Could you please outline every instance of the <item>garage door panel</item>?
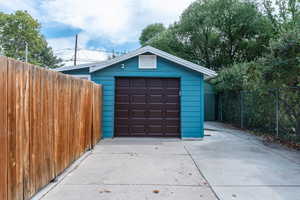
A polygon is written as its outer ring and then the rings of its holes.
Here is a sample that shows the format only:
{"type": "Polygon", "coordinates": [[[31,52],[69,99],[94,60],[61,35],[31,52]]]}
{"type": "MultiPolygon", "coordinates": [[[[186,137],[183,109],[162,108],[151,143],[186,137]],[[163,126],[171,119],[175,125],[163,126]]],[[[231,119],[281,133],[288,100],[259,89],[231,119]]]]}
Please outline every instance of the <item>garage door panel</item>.
{"type": "Polygon", "coordinates": [[[128,90],[127,94],[134,95],[146,95],[147,88],[139,87],[141,88],[130,88],[130,90],[128,90]]]}
{"type": "Polygon", "coordinates": [[[130,117],[133,118],[146,118],[147,116],[146,110],[142,110],[141,108],[141,110],[135,109],[133,110],[131,110],[130,113],[130,117]]]}
{"type": "Polygon", "coordinates": [[[165,93],[168,95],[177,95],[178,97],[179,89],[165,89],[165,93]]]}
{"type": "Polygon", "coordinates": [[[146,88],[146,79],[140,78],[133,78],[128,80],[130,80],[130,87],[135,88],[135,87],[138,88],[142,88],[140,87],[146,88]]]}
{"type": "Polygon", "coordinates": [[[175,103],[170,103],[166,102],[165,104],[165,108],[166,112],[173,111],[174,112],[175,111],[179,113],[179,104],[175,103]]]}
{"type": "Polygon", "coordinates": [[[116,81],[116,84],[117,88],[121,88],[125,87],[129,88],[130,86],[130,80],[128,79],[118,79],[118,81],[116,81]]]}
{"type": "Polygon", "coordinates": [[[137,94],[133,94],[135,95],[131,95],[130,102],[132,104],[146,104],[146,102],[147,96],[144,94],[139,95],[137,94]]]}
{"type": "Polygon", "coordinates": [[[150,110],[164,110],[165,108],[165,104],[163,103],[148,103],[147,105],[147,109],[150,110]]]}
{"type": "Polygon", "coordinates": [[[178,104],[179,100],[179,96],[177,95],[166,95],[166,103],[173,103],[178,104]]]}
{"type": "Polygon", "coordinates": [[[131,125],[130,128],[130,132],[133,134],[140,134],[138,135],[143,134],[144,134],[146,130],[146,129],[145,125],[131,125]]]}
{"type": "Polygon", "coordinates": [[[123,118],[120,117],[116,118],[116,123],[123,126],[128,126],[129,122],[128,118],[123,118]]]}
{"type": "Polygon", "coordinates": [[[119,109],[118,109],[116,113],[117,113],[116,116],[118,118],[128,118],[129,113],[128,109],[123,110],[119,109]]]}
{"type": "Polygon", "coordinates": [[[130,99],[128,94],[123,94],[125,95],[117,95],[116,98],[116,102],[121,104],[124,103],[129,103],[129,101],[130,99]]]}
{"type": "Polygon", "coordinates": [[[129,89],[131,88],[128,87],[124,87],[122,88],[118,88],[116,89],[116,93],[119,95],[128,95],[130,91],[129,89]]]}
{"type": "Polygon", "coordinates": [[[163,118],[164,114],[163,110],[161,109],[154,109],[156,110],[152,109],[154,110],[150,110],[148,116],[150,118],[156,118],[154,117],[159,118],[163,118]]]}
{"type": "Polygon", "coordinates": [[[168,127],[168,125],[171,126],[178,126],[179,122],[180,124],[180,119],[178,118],[170,118],[166,119],[166,122],[165,122],[168,127]]]}
{"type": "Polygon", "coordinates": [[[180,106],[179,101],[180,101],[179,94],[179,79],[159,78],[117,78],[116,82],[116,94],[115,103],[116,115],[115,126],[116,136],[132,136],[137,137],[148,136],[155,137],[153,136],[180,137],[180,121],[179,110],[180,106]]]}
{"type": "Polygon", "coordinates": [[[149,88],[147,89],[148,93],[149,94],[156,95],[160,95],[164,93],[164,90],[161,88],[149,88]]]}
{"type": "Polygon", "coordinates": [[[161,119],[163,118],[148,118],[148,125],[161,125],[165,122],[161,119]]]}
{"type": "Polygon", "coordinates": [[[166,135],[171,136],[173,136],[177,134],[179,130],[179,126],[166,126],[166,135]]]}
{"type": "Polygon", "coordinates": [[[165,118],[172,118],[170,117],[175,118],[179,118],[180,114],[178,110],[175,110],[170,109],[166,110],[166,115],[167,117],[165,118]]]}
{"type": "Polygon", "coordinates": [[[134,126],[135,125],[141,125],[145,126],[146,122],[147,122],[147,118],[131,118],[130,124],[134,126]]]}
{"type": "Polygon", "coordinates": [[[161,94],[150,94],[149,97],[149,102],[154,103],[162,103],[164,100],[164,96],[161,94]]]}
{"type": "Polygon", "coordinates": [[[115,131],[125,136],[130,136],[129,126],[128,128],[128,126],[120,125],[117,127],[116,127],[115,131]]]}

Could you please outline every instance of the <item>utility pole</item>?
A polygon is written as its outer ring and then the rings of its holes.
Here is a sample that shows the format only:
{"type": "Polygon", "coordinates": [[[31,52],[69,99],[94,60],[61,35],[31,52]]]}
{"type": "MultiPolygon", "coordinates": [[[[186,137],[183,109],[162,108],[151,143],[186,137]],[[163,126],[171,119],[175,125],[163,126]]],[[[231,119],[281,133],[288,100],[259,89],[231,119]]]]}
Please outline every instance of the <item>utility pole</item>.
{"type": "Polygon", "coordinates": [[[28,44],[29,43],[25,42],[25,61],[27,64],[28,60],[28,44]]]}
{"type": "Polygon", "coordinates": [[[76,34],[75,41],[75,46],[74,59],[74,66],[78,65],[77,64],[77,44],[78,38],[78,34],[76,34]]]}

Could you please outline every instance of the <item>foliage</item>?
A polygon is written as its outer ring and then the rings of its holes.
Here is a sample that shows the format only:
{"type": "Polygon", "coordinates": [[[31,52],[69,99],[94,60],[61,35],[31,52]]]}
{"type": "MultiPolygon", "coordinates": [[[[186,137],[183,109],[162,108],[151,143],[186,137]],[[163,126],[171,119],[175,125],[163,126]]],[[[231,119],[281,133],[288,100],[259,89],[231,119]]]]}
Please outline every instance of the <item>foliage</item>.
{"type": "Polygon", "coordinates": [[[290,30],[296,28],[300,28],[300,5],[299,0],[278,0],[274,1],[270,0],[262,0],[263,10],[264,13],[268,18],[272,25],[273,32],[275,37],[279,34],[290,30]]]}
{"type": "Polygon", "coordinates": [[[144,46],[146,43],[147,42],[154,37],[165,30],[166,29],[163,24],[159,23],[149,24],[146,28],[145,27],[142,31],[140,38],[139,37],[140,44],[144,46]]]}
{"type": "MultiPolygon", "coordinates": [[[[216,78],[211,81],[227,100],[222,99],[224,110],[224,115],[229,115],[233,113],[233,107],[240,107],[240,104],[235,101],[237,100],[232,93],[240,93],[241,90],[248,95],[244,95],[244,107],[248,107],[245,115],[247,124],[247,128],[250,128],[271,133],[275,131],[276,114],[275,110],[277,101],[279,106],[280,116],[279,126],[281,139],[294,141],[300,139],[300,87],[298,87],[300,82],[300,44],[299,31],[295,30],[291,30],[283,34],[276,40],[271,41],[269,47],[269,53],[255,62],[249,63],[242,63],[236,64],[231,67],[221,70],[216,78]],[[282,88],[275,90],[273,88],[282,88]]],[[[227,121],[236,123],[236,120],[231,120],[232,116],[227,116],[227,121]]]]}
{"type": "Polygon", "coordinates": [[[291,87],[300,86],[300,30],[293,30],[286,33],[282,34],[279,39],[271,42],[270,45],[270,53],[261,59],[262,66],[264,66],[259,69],[262,71],[262,78],[266,84],[270,87],[284,87],[289,86],[291,87]]]}
{"type": "Polygon", "coordinates": [[[256,89],[277,88],[284,87],[293,87],[300,86],[300,32],[296,30],[293,30],[283,34],[277,39],[271,41],[268,50],[269,53],[257,60],[250,63],[239,63],[227,68],[222,69],[217,77],[210,82],[215,84],[219,91],[231,90],[256,89]]]}
{"type": "Polygon", "coordinates": [[[52,48],[49,47],[46,41],[40,32],[40,25],[37,20],[33,19],[27,12],[23,11],[16,11],[15,13],[11,14],[0,13],[0,49],[2,53],[6,56],[14,58],[20,60],[25,60],[25,50],[26,42],[28,45],[28,61],[31,63],[42,66],[53,67],[57,67],[61,60],[54,56],[53,53],[52,48]]]}
{"type": "Polygon", "coordinates": [[[259,86],[258,83],[260,79],[261,75],[257,69],[259,66],[259,64],[255,62],[250,62],[246,63],[239,63],[235,64],[231,67],[225,68],[219,72],[218,76],[210,81],[216,87],[217,91],[221,92],[228,91],[241,91],[247,89],[245,90],[255,89],[259,86]]]}
{"type": "Polygon", "coordinates": [[[300,92],[300,88],[282,88],[284,89],[254,90],[245,90],[240,92],[236,91],[224,91],[219,94],[219,100],[220,116],[222,121],[233,124],[239,127],[243,124],[243,127],[266,135],[273,136],[282,142],[287,142],[291,144],[295,144],[300,145],[300,106],[299,102],[300,92]],[[277,120],[278,122],[278,136],[277,133],[277,120]],[[277,116],[277,111],[278,113],[278,119],[277,116]]]}
{"type": "Polygon", "coordinates": [[[213,0],[209,1],[196,1],[183,13],[180,21],[181,27],[181,34],[187,38],[187,45],[191,45],[195,57],[201,58],[204,66],[217,70],[218,69],[229,66],[234,63],[247,61],[251,61],[262,55],[266,50],[265,46],[268,42],[271,36],[270,32],[271,30],[267,18],[261,14],[255,4],[247,1],[231,0],[213,0]]]}
{"type": "Polygon", "coordinates": [[[146,45],[149,45],[159,49],[170,53],[171,54],[187,59],[189,56],[189,50],[180,42],[180,38],[178,38],[177,33],[178,26],[175,24],[174,24],[164,31],[162,33],[158,34],[147,42],[146,45]]]}
{"type": "Polygon", "coordinates": [[[179,21],[165,31],[161,32],[148,42],[150,44],[162,49],[180,56],[193,62],[215,70],[230,66],[234,63],[247,61],[251,61],[259,57],[266,51],[266,47],[272,35],[272,26],[268,19],[260,12],[255,3],[249,1],[235,0],[198,0],[191,4],[183,13],[179,21]]]}

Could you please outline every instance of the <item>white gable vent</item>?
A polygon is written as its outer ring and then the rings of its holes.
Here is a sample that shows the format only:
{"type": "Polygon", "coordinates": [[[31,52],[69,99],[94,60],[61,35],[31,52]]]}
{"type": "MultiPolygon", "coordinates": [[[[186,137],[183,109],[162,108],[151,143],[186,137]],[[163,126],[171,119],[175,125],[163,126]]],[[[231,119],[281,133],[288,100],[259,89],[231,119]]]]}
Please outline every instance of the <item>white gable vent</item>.
{"type": "Polygon", "coordinates": [[[157,59],[156,55],[140,55],[139,58],[139,68],[142,69],[155,69],[157,66],[157,59]]]}

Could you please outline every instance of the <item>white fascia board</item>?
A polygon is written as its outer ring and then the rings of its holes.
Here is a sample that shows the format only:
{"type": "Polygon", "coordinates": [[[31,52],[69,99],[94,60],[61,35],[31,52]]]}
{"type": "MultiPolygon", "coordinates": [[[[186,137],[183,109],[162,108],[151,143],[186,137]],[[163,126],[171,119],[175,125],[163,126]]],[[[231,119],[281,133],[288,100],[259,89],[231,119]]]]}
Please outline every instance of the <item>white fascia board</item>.
{"type": "Polygon", "coordinates": [[[104,62],[106,61],[101,61],[103,62],[92,63],[84,64],[73,66],[66,66],[54,69],[52,70],[60,72],[61,71],[67,71],[72,70],[85,68],[89,68],[95,66],[97,66],[103,63],[104,62]]]}

